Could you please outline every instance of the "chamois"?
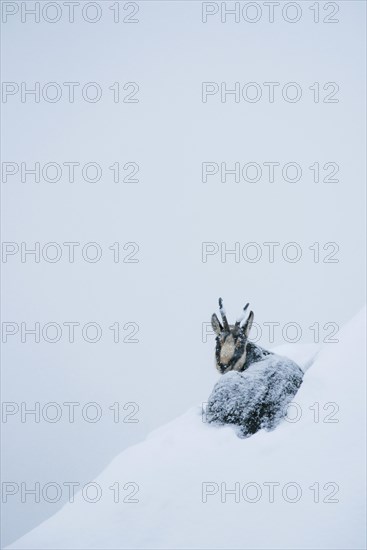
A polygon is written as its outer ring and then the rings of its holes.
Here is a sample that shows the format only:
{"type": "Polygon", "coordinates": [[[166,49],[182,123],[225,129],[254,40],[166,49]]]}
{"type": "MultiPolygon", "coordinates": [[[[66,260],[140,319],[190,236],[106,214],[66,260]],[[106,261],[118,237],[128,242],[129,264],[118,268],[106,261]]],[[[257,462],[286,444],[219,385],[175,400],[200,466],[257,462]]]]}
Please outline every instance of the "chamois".
{"type": "Polygon", "coordinates": [[[274,429],[286,414],[288,405],[291,401],[301,385],[303,377],[303,371],[295,362],[288,358],[280,356],[263,348],[248,340],[254,317],[252,310],[243,324],[249,304],[247,303],[240,318],[233,325],[229,325],[223,305],[223,299],[219,298],[219,308],[222,320],[222,325],[216,314],[212,315],[211,323],[216,336],[216,347],[215,356],[216,368],[223,376],[216,384],[209,398],[206,410],[206,417],[209,422],[223,424],[233,424],[239,427],[238,434],[242,437],[247,437],[255,433],[262,428],[269,430],[274,429]]]}

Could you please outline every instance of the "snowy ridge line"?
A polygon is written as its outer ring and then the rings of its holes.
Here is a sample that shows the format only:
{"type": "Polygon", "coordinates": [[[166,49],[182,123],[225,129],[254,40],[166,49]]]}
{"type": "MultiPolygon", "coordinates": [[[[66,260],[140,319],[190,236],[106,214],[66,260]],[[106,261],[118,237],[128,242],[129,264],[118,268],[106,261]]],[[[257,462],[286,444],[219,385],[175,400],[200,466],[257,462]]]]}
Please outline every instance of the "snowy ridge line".
{"type": "Polygon", "coordinates": [[[211,549],[260,550],[267,548],[277,550],[353,550],[365,548],[365,450],[361,433],[365,433],[365,310],[363,310],[341,330],[339,343],[334,346],[323,346],[315,357],[315,347],[284,346],[280,352],[307,367],[312,360],[312,368],[307,369],[296,401],[304,411],[313,402],[338,404],[341,422],[336,423],[314,422],[311,415],[303,415],[296,424],[283,422],[272,432],[260,431],[246,440],[238,438],[230,426],[216,427],[203,423],[196,407],[150,434],[149,438],[119,454],[94,481],[106,487],[121,479],[135,480],[139,485],[139,503],[132,504],[100,502],[88,505],[77,492],[74,504],[67,504],[52,517],[8,547],[12,550],[49,549],[78,550],[104,548],[110,550],[174,549],[207,550],[211,549]],[[275,499],[272,503],[268,498],[254,499],[255,483],[263,490],[274,483],[275,499]],[[247,499],[236,498],[238,483],[241,491],[246,490],[247,499]],[[301,498],[295,499],[296,484],[302,489],[301,498]],[[208,483],[212,483],[212,494],[208,494],[208,483]],[[203,486],[207,490],[205,503],[203,499],[203,486]]]}

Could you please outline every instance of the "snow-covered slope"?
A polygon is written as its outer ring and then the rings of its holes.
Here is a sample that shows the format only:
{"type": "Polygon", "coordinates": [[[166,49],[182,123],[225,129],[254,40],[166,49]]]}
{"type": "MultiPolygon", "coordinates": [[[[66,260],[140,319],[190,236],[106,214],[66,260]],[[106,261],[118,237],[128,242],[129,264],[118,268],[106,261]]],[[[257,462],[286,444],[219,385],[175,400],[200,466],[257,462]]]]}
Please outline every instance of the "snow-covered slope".
{"type": "MultiPolygon", "coordinates": [[[[102,490],[102,498],[95,503],[86,502],[80,493],[58,513],[9,547],[15,549],[38,548],[80,549],[97,548],[248,549],[365,549],[364,532],[364,418],[365,358],[363,354],[365,337],[364,310],[339,333],[339,343],[324,346],[307,372],[290,413],[291,418],[300,417],[296,422],[284,421],[274,432],[259,432],[247,440],[239,439],[231,427],[214,427],[203,422],[199,409],[194,409],[154,432],[143,442],[122,452],[95,481],[102,490]],[[108,487],[116,486],[120,484],[120,502],[114,502],[114,492],[108,487]],[[138,485],[139,490],[131,499],[139,502],[122,502],[136,491],[138,485]],[[238,492],[224,494],[226,489],[238,492]],[[136,484],[124,487],[129,482],[136,484]]],[[[307,365],[314,348],[306,355],[304,347],[292,356],[307,365]]],[[[286,355],[284,345],[279,352],[286,355]]]]}

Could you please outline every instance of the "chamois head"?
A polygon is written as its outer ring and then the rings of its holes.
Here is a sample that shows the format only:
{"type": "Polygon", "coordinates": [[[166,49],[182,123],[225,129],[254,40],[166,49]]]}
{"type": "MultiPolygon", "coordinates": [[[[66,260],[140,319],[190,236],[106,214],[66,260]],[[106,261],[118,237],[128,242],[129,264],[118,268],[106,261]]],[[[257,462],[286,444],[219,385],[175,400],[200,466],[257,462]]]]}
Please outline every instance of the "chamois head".
{"type": "Polygon", "coordinates": [[[223,374],[231,370],[242,371],[246,360],[246,349],[248,338],[254,318],[252,310],[241,327],[242,322],[246,317],[246,312],[249,305],[248,302],[243,309],[242,315],[237,320],[234,325],[229,325],[223,305],[222,299],[219,297],[219,308],[223,325],[220,322],[216,314],[212,314],[211,323],[216,336],[216,367],[219,372],[223,374]]]}

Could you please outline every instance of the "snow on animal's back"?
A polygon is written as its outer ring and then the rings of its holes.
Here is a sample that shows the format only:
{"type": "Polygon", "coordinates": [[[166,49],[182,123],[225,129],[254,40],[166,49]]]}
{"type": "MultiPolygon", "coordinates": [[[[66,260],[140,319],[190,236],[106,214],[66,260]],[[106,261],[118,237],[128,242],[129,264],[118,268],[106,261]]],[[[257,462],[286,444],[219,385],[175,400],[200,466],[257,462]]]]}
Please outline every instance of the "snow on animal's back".
{"type": "Polygon", "coordinates": [[[364,548],[364,459],[363,455],[364,423],[365,331],[363,311],[339,332],[339,343],[324,346],[307,372],[295,399],[294,413],[299,417],[296,422],[284,421],[272,432],[260,431],[247,440],[239,439],[230,426],[218,427],[204,423],[198,406],[154,432],[141,444],[131,447],[116,457],[95,481],[102,487],[103,497],[95,504],[86,503],[79,495],[51,518],[9,547],[14,549],[41,548],[212,548],[355,549],[364,548]],[[138,483],[137,503],[126,503],[113,501],[113,492],[107,488],[116,483],[138,483]],[[233,492],[226,495],[225,488],[233,492]]]}

